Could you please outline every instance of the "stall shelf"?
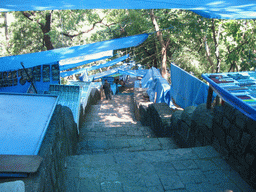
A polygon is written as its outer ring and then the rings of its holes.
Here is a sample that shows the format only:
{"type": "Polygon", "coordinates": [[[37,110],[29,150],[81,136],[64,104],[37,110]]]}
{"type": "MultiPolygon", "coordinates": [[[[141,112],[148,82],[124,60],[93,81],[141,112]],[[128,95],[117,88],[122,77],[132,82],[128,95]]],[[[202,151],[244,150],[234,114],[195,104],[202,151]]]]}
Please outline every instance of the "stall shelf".
{"type": "Polygon", "coordinates": [[[253,120],[256,120],[256,72],[254,71],[248,71],[244,72],[240,72],[222,73],[216,73],[202,74],[202,76],[210,85],[210,89],[214,89],[212,90],[217,93],[221,98],[253,120]]]}

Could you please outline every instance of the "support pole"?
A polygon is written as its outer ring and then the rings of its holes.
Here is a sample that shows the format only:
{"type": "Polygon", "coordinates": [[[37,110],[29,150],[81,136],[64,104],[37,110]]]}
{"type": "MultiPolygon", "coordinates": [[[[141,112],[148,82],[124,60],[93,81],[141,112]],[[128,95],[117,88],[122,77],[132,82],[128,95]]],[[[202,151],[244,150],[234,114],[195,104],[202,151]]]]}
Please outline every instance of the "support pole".
{"type": "Polygon", "coordinates": [[[211,86],[209,86],[207,100],[207,106],[206,104],[207,109],[210,109],[211,108],[211,104],[213,93],[213,88],[212,90],[211,86]]]}
{"type": "Polygon", "coordinates": [[[32,77],[31,79],[26,69],[23,64],[23,62],[21,62],[21,64],[26,74],[29,79],[29,82],[30,80],[32,87],[34,88],[36,95],[37,93],[37,91],[35,86],[34,85],[32,77]]]}

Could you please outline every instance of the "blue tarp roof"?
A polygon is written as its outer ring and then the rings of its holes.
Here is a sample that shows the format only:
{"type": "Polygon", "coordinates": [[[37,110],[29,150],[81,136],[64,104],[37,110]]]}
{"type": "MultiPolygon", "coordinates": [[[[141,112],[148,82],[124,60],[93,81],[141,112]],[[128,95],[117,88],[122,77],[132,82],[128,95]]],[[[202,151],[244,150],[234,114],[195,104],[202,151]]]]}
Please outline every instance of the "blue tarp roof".
{"type": "Polygon", "coordinates": [[[60,71],[66,70],[69,69],[83,65],[84,65],[97,61],[107,59],[114,56],[113,55],[113,54],[109,55],[105,55],[100,57],[94,57],[89,59],[81,60],[83,61],[74,62],[67,64],[63,64],[59,63],[60,65],[60,71]]]}
{"type": "Polygon", "coordinates": [[[87,78],[92,79],[90,78],[94,79],[98,79],[108,76],[113,75],[119,73],[119,69],[121,71],[130,70],[131,66],[120,66],[122,67],[118,67],[104,72],[95,74],[96,75],[92,75],[87,78]]]}
{"type": "Polygon", "coordinates": [[[4,71],[22,69],[21,62],[23,62],[26,68],[33,67],[39,65],[47,64],[65,59],[75,57],[87,55],[101,52],[111,50],[115,50],[130,47],[136,46],[144,42],[147,38],[149,34],[142,34],[126,37],[99,42],[84,45],[65,48],[61,48],[47,51],[39,52],[14,56],[2,57],[0,59],[0,71],[4,71]]]}
{"type": "Polygon", "coordinates": [[[100,68],[107,67],[114,65],[128,58],[129,56],[129,54],[128,54],[124,56],[113,60],[109,62],[103,64],[97,65],[91,67],[79,69],[71,71],[61,72],[60,76],[62,77],[66,77],[74,74],[84,73],[82,72],[88,71],[95,70],[100,68]]]}
{"type": "Polygon", "coordinates": [[[128,58],[129,56],[129,54],[126,55],[121,57],[108,62],[103,64],[92,66],[88,68],[87,67],[87,71],[95,70],[100,68],[112,66],[128,58]]]}
{"type": "Polygon", "coordinates": [[[97,61],[107,59],[111,57],[112,56],[103,56],[105,57],[94,59],[88,60],[73,64],[65,65],[60,65],[60,71],[71,69],[79,66],[84,65],[97,61]]]}
{"type": "Polygon", "coordinates": [[[147,70],[139,69],[141,70],[124,70],[126,71],[122,70],[119,70],[119,73],[124,75],[137,76],[144,77],[144,76],[147,72],[147,70]]]}
{"type": "Polygon", "coordinates": [[[219,1],[213,0],[197,0],[199,1],[191,0],[178,0],[176,1],[164,0],[103,0],[53,0],[14,0],[2,0],[0,3],[0,12],[17,11],[42,10],[82,9],[182,9],[194,11],[199,14],[203,16],[208,18],[229,19],[256,19],[256,2],[253,0],[223,0],[219,1]]]}

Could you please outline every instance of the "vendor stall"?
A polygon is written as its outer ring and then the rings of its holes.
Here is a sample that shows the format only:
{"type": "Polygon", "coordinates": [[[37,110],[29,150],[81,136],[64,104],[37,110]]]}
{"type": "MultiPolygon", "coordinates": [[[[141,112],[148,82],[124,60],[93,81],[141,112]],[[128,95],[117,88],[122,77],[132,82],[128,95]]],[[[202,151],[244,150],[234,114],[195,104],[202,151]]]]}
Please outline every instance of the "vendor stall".
{"type": "MultiPolygon", "coordinates": [[[[232,106],[240,111],[249,117],[255,120],[256,120],[256,72],[254,71],[249,71],[247,72],[241,72],[223,73],[219,73],[203,74],[202,76],[205,80],[209,82],[210,86],[210,90],[211,89],[215,92],[225,101],[232,105],[232,106]]],[[[211,90],[209,92],[211,95],[211,90]]]]}

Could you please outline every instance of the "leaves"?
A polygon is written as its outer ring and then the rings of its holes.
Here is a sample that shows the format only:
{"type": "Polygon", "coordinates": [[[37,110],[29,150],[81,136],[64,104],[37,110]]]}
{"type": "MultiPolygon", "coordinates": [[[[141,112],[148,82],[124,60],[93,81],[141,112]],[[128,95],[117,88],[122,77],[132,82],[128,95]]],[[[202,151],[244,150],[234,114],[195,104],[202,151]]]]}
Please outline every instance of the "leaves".
{"type": "MultiPolygon", "coordinates": [[[[8,27],[9,38],[7,43],[1,43],[1,49],[4,45],[8,55],[15,55],[46,50],[44,40],[44,35],[48,35],[54,48],[79,45],[89,43],[144,33],[152,33],[149,37],[142,45],[135,47],[116,51],[117,54],[129,53],[136,62],[148,67],[152,66],[161,67],[161,46],[158,40],[149,14],[149,10],[112,10],[66,10],[44,11],[34,11],[26,12],[27,16],[20,12],[12,12],[15,19],[8,27]],[[43,32],[42,26],[46,25],[46,15],[51,13],[50,30],[43,32]]],[[[214,20],[214,29],[212,20],[204,18],[190,11],[162,9],[156,9],[154,13],[163,36],[163,40],[169,44],[167,51],[167,58],[168,64],[173,62],[185,69],[192,72],[199,77],[203,73],[210,72],[215,69],[217,64],[216,51],[216,44],[218,49],[219,58],[221,62],[220,71],[226,72],[230,70],[253,70],[256,66],[256,34],[256,20],[214,20]],[[208,46],[210,57],[214,65],[210,65],[206,56],[206,42],[208,46]],[[214,34],[216,40],[220,25],[220,33],[218,44],[214,40],[214,34]]],[[[5,24],[0,22],[0,29],[4,29],[5,24]]],[[[7,55],[3,52],[0,52],[1,56],[7,55]]],[[[0,15],[0,20],[3,19],[4,15],[0,15]]],[[[4,37],[3,31],[0,35],[4,37]]]]}

